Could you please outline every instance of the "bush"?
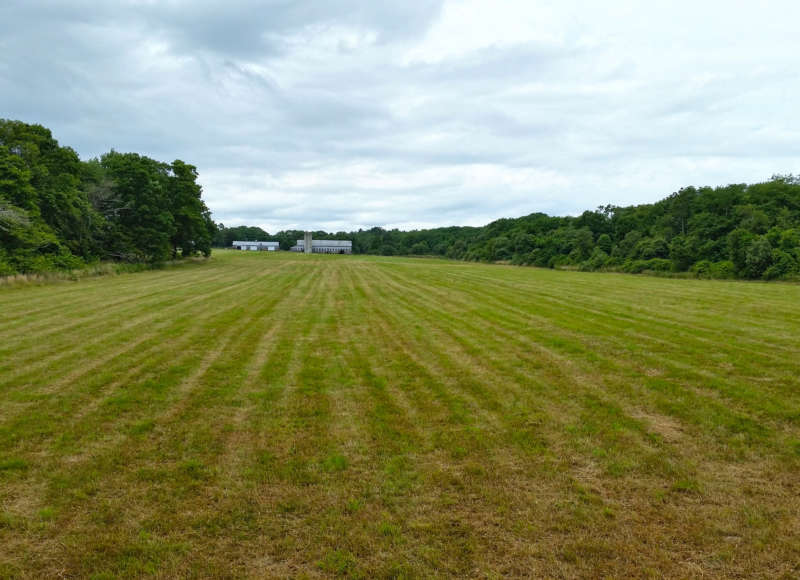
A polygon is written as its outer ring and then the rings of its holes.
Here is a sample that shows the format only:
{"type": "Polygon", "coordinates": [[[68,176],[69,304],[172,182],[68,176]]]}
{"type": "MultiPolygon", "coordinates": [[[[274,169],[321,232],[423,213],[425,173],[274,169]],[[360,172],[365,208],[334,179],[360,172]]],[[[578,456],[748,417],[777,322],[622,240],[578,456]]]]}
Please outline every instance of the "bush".
{"type": "Polygon", "coordinates": [[[671,270],[672,264],[670,260],[662,258],[654,258],[647,260],[642,260],[626,261],[623,265],[623,271],[630,273],[641,273],[646,271],[657,272],[667,272],[671,270]]]}
{"type": "Polygon", "coordinates": [[[583,271],[592,271],[600,269],[604,267],[609,259],[609,257],[607,253],[598,247],[596,247],[589,259],[581,263],[579,269],[583,271]]]}
{"type": "Polygon", "coordinates": [[[641,273],[645,268],[645,262],[642,260],[633,260],[627,259],[622,265],[622,271],[628,273],[641,273]]]}
{"type": "Polygon", "coordinates": [[[16,257],[15,263],[12,268],[15,272],[24,273],[41,273],[50,272],[58,270],[70,270],[84,267],[87,264],[82,259],[71,254],[68,250],[61,248],[57,253],[37,254],[33,253],[21,254],[16,257]]]}
{"type": "Polygon", "coordinates": [[[525,254],[520,254],[516,253],[512,255],[511,264],[514,265],[526,265],[527,263],[527,255],[525,254]]]}
{"type": "Polygon", "coordinates": [[[543,249],[533,249],[528,255],[526,259],[528,264],[532,264],[538,267],[550,267],[549,262],[552,256],[548,252],[543,249]]]}
{"type": "Polygon", "coordinates": [[[772,249],[770,244],[766,237],[759,237],[751,244],[747,250],[745,260],[745,275],[750,278],[760,278],[772,264],[773,258],[772,249]]]}
{"type": "Polygon", "coordinates": [[[782,250],[773,250],[772,255],[772,265],[767,268],[762,277],[767,280],[782,278],[792,273],[797,271],[797,263],[792,255],[782,250]]]}
{"type": "Polygon", "coordinates": [[[430,249],[428,243],[425,241],[421,241],[412,245],[410,252],[413,255],[424,255],[430,253],[430,249]]]}
{"type": "Polygon", "coordinates": [[[708,260],[700,260],[691,267],[690,271],[695,274],[698,278],[707,279],[731,279],[735,277],[736,269],[734,263],[731,261],[712,262],[708,260]]]}
{"type": "Polygon", "coordinates": [[[635,246],[635,254],[646,261],[650,261],[651,259],[666,258],[669,254],[669,248],[665,239],[660,237],[654,238],[644,238],[635,246]]]}
{"type": "Polygon", "coordinates": [[[61,269],[68,270],[81,268],[85,266],[86,262],[82,259],[72,254],[68,250],[63,250],[57,254],[53,254],[51,259],[52,269],[61,269]]]}
{"type": "Polygon", "coordinates": [[[714,262],[711,266],[711,277],[717,279],[731,279],[735,277],[736,271],[735,264],[729,260],[724,260],[726,261],[714,262]]]}
{"type": "Polygon", "coordinates": [[[4,261],[0,259],[0,277],[15,275],[16,271],[11,265],[4,261]]]}
{"type": "Polygon", "coordinates": [[[666,272],[672,270],[672,264],[671,260],[667,259],[659,258],[654,258],[647,261],[647,270],[651,271],[660,272],[666,272]]]}
{"type": "Polygon", "coordinates": [[[704,278],[702,279],[712,278],[712,262],[709,260],[701,260],[696,263],[690,268],[690,272],[694,273],[698,278],[704,278]]]}

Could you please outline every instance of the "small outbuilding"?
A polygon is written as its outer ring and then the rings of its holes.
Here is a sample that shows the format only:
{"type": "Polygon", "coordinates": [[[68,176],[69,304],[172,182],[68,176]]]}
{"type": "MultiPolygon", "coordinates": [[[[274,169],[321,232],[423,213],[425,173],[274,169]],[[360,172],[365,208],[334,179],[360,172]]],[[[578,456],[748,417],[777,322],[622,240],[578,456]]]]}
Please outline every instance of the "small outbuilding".
{"type": "Polygon", "coordinates": [[[247,251],[277,251],[279,248],[279,242],[267,241],[233,241],[231,246],[235,249],[247,251]]]}

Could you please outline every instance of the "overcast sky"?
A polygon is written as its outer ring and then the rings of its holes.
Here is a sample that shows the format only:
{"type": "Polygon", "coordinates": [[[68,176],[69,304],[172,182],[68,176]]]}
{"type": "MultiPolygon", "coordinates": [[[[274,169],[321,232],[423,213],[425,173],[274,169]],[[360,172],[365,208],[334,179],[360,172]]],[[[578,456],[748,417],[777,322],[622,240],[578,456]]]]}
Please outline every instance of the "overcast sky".
{"type": "Polygon", "coordinates": [[[515,217],[537,211],[566,216],[607,203],[621,205],[655,201],[685,186],[763,181],[775,173],[800,172],[800,2],[762,0],[536,1],[336,0],[116,1],[0,0],[0,117],[44,124],[85,159],[113,149],[138,152],[167,162],[178,158],[198,166],[205,199],[218,223],[260,225],[271,232],[287,228],[341,230],[375,226],[408,228],[447,225],[481,225],[500,217],[515,217]]]}

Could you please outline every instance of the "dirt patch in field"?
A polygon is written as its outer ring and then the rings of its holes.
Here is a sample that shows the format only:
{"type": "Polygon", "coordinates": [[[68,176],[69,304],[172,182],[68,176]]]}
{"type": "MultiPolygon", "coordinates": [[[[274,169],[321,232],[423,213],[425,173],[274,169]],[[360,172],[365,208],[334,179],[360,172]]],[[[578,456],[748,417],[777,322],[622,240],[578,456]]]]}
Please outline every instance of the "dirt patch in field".
{"type": "Polygon", "coordinates": [[[667,416],[641,410],[636,410],[630,414],[634,418],[645,423],[649,429],[662,437],[666,442],[676,442],[680,440],[686,435],[683,426],[676,420],[667,416]]]}

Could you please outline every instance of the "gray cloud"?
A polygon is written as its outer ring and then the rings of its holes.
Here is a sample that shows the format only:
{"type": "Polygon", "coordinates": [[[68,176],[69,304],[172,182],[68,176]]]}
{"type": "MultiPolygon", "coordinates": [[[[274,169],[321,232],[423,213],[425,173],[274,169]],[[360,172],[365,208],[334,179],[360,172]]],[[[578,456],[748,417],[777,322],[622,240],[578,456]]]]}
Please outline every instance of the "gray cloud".
{"type": "Polygon", "coordinates": [[[797,3],[695,2],[649,3],[638,8],[627,2],[547,4],[523,1],[497,4],[487,0],[396,2],[254,0],[208,1],[80,1],[8,0],[0,5],[0,115],[44,124],[86,158],[112,149],[137,151],[168,161],[179,157],[198,166],[208,204],[219,222],[260,224],[271,231],[292,227],[339,229],[381,226],[480,225],[498,217],[534,212],[574,213],[603,204],[653,201],[683,186],[762,180],[777,172],[800,171],[800,113],[793,102],[800,80],[795,61],[800,42],[791,24],[800,14],[797,3]]]}

